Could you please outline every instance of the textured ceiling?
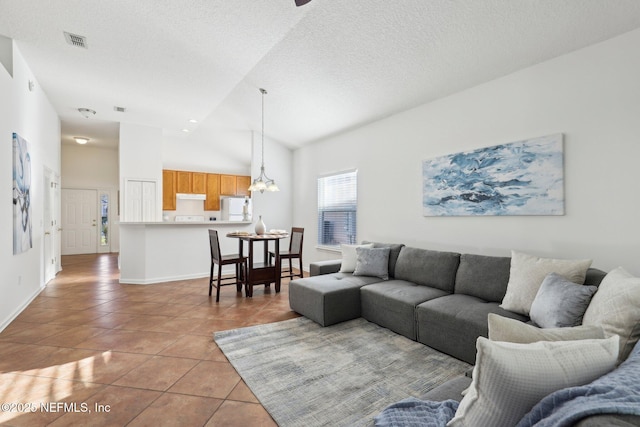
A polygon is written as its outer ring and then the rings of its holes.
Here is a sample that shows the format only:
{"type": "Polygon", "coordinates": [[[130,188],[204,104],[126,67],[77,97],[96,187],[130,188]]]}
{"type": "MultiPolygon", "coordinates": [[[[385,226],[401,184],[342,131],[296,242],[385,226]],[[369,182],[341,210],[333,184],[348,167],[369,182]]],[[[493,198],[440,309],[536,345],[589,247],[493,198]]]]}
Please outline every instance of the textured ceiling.
{"type": "Polygon", "coordinates": [[[640,27],[640,0],[316,0],[298,9],[292,0],[109,0],[0,0],[0,34],[14,39],[61,118],[64,143],[80,133],[103,145],[117,145],[118,121],[161,127],[168,138],[208,140],[223,145],[225,133],[260,129],[260,86],[270,91],[265,100],[265,134],[291,147],[298,147],[439,98],[640,27]],[[62,31],[86,36],[88,50],[67,45],[62,31]],[[98,112],[93,118],[85,119],[76,111],[83,106],[98,112]],[[126,113],[114,112],[114,105],[127,108],[126,113]]]}

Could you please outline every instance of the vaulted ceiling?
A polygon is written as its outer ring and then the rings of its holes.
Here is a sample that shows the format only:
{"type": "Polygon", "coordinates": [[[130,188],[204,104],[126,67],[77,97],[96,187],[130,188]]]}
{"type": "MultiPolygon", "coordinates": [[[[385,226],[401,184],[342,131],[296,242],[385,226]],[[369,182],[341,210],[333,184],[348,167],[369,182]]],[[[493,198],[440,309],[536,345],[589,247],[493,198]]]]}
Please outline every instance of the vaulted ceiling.
{"type": "Polygon", "coordinates": [[[292,0],[81,0],[0,0],[0,34],[13,38],[62,120],[63,143],[78,135],[88,136],[99,145],[117,145],[119,121],[162,128],[166,138],[211,140],[211,144],[225,144],[224,138],[215,137],[229,131],[261,130],[260,87],[269,90],[265,100],[265,134],[293,148],[331,136],[640,27],[640,1],[632,0],[316,0],[297,8],[292,0]],[[86,37],[86,48],[72,46],[65,39],[64,32],[86,37]],[[81,106],[97,111],[87,120],[77,111],[81,106]],[[114,107],[125,107],[125,112],[115,111],[114,107]]]}

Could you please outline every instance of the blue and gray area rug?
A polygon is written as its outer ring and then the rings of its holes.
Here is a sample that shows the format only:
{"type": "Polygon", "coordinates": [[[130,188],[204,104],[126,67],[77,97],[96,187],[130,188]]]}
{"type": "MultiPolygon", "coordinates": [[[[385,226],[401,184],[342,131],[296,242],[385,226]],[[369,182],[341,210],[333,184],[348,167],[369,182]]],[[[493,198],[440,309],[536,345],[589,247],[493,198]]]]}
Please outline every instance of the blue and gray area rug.
{"type": "Polygon", "coordinates": [[[253,392],[280,427],[345,426],[369,426],[373,424],[373,418],[388,405],[411,396],[419,398],[434,387],[463,373],[470,365],[406,338],[361,318],[324,328],[306,318],[302,317],[281,322],[214,333],[214,340],[253,392]]]}

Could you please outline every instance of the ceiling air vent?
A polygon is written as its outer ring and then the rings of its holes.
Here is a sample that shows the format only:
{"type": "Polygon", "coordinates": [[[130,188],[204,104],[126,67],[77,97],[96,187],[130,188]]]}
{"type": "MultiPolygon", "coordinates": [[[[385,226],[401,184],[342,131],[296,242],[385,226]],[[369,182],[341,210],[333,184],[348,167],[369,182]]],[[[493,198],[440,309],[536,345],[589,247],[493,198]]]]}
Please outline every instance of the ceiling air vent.
{"type": "Polygon", "coordinates": [[[126,110],[125,107],[114,106],[114,111],[119,112],[123,112],[123,114],[126,110]]]}
{"type": "Polygon", "coordinates": [[[86,37],[75,34],[64,32],[65,40],[66,38],[67,43],[73,46],[84,48],[86,49],[87,47],[86,41],[86,37]]]}

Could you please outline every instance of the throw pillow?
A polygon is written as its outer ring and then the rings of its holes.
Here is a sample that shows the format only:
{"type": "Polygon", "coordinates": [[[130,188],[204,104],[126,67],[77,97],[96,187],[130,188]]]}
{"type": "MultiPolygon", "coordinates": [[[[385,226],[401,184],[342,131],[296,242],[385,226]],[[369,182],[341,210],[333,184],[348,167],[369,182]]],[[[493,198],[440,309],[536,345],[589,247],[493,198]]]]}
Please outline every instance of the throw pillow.
{"type": "Polygon", "coordinates": [[[557,390],[568,387],[587,384],[610,371],[615,367],[619,343],[617,337],[597,340],[560,341],[556,342],[542,341],[529,344],[520,344],[492,341],[480,336],[477,341],[477,359],[470,388],[467,394],[461,401],[455,417],[446,425],[452,427],[474,426],[513,427],[539,401],[547,395],[557,390]]]}
{"type": "Polygon", "coordinates": [[[548,274],[554,272],[563,276],[574,283],[583,284],[586,276],[586,272],[591,264],[592,260],[569,260],[542,258],[518,252],[512,251],[510,275],[505,296],[500,307],[519,314],[529,315],[531,306],[544,279],[548,274]]]}
{"type": "Polygon", "coordinates": [[[390,248],[368,248],[358,247],[356,250],[356,265],[353,274],[355,276],[369,276],[378,277],[384,280],[388,280],[389,276],[389,262],[390,248]]]}
{"type": "Polygon", "coordinates": [[[582,326],[559,328],[552,328],[542,329],[515,319],[508,318],[491,312],[488,316],[488,323],[489,339],[493,341],[501,341],[515,343],[531,343],[539,341],[564,341],[590,339],[604,339],[605,335],[602,327],[598,326],[582,326]]]}
{"type": "Polygon", "coordinates": [[[640,278],[635,277],[621,267],[611,271],[605,276],[584,315],[583,325],[601,325],[608,336],[615,334],[621,336],[619,362],[625,361],[640,336],[640,278]]]}
{"type": "Polygon", "coordinates": [[[356,248],[361,247],[366,247],[371,248],[374,244],[354,245],[342,244],[341,247],[342,256],[341,267],[339,271],[343,273],[352,273],[355,269],[357,256],[356,255],[356,248]]]}
{"type": "Polygon", "coordinates": [[[587,286],[574,283],[555,273],[550,273],[543,281],[531,306],[530,315],[531,320],[538,326],[542,328],[556,328],[577,326],[582,324],[583,316],[597,288],[596,286],[587,286]]]}

